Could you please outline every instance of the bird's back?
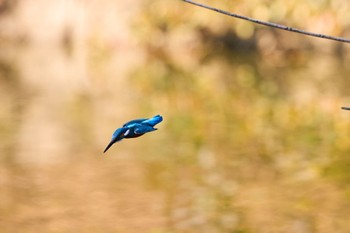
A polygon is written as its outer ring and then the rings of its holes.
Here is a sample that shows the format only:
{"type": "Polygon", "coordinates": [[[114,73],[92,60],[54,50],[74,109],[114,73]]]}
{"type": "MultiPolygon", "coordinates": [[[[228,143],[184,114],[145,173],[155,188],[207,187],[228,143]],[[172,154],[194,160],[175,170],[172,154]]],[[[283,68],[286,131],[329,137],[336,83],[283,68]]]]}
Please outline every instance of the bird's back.
{"type": "Polygon", "coordinates": [[[127,127],[131,126],[135,124],[141,123],[146,120],[148,119],[146,118],[139,118],[141,119],[136,119],[128,122],[123,125],[123,127],[127,127]]]}

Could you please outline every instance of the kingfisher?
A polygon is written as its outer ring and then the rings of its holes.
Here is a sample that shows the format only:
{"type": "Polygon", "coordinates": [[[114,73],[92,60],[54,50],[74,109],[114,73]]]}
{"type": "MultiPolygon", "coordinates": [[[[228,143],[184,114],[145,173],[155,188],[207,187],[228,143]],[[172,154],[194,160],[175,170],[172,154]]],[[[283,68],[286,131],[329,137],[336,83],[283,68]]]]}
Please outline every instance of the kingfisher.
{"type": "Polygon", "coordinates": [[[163,118],[160,114],[150,118],[144,118],[132,120],[126,123],[121,127],[116,130],[115,131],[112,136],[112,138],[110,142],[107,146],[104,151],[104,153],[115,143],[125,138],[135,138],[143,135],[143,134],[157,130],[158,129],[153,127],[161,122],[162,122],[163,118]]]}

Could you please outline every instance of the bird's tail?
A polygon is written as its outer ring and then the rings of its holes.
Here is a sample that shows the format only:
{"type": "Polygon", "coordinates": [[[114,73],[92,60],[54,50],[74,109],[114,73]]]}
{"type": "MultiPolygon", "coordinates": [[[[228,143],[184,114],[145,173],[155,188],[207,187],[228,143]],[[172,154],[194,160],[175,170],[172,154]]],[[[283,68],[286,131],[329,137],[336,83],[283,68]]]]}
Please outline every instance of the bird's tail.
{"type": "Polygon", "coordinates": [[[158,115],[157,115],[153,117],[148,119],[149,120],[146,120],[142,123],[146,123],[152,126],[152,127],[161,122],[162,122],[163,118],[162,116],[158,115]]]}

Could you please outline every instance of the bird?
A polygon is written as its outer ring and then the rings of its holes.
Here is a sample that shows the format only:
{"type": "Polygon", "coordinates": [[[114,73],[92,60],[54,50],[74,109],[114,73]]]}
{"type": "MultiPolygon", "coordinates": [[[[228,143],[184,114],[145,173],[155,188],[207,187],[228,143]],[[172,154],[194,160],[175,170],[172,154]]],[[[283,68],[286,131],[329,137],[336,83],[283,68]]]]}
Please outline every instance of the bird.
{"type": "Polygon", "coordinates": [[[103,153],[104,153],[115,143],[125,138],[127,139],[130,138],[134,138],[139,137],[147,133],[157,130],[158,129],[153,127],[163,121],[163,117],[161,115],[157,115],[150,118],[143,118],[132,120],[126,123],[121,127],[115,130],[115,131],[112,135],[111,141],[109,143],[105,149],[103,153]]]}
{"type": "Polygon", "coordinates": [[[341,107],[341,109],[346,110],[350,110],[350,107],[341,107]]]}

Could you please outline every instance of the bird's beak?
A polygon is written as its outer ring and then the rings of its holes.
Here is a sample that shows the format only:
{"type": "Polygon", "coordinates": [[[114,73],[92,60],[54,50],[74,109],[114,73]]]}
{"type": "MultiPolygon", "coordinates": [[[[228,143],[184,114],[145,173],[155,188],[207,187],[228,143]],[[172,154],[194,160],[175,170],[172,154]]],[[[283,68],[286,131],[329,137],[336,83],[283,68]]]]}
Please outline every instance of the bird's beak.
{"type": "Polygon", "coordinates": [[[350,110],[350,107],[341,107],[341,109],[346,110],[350,110]]]}
{"type": "Polygon", "coordinates": [[[112,140],[107,146],[104,151],[103,153],[105,153],[116,141],[117,140],[112,140]]]}

